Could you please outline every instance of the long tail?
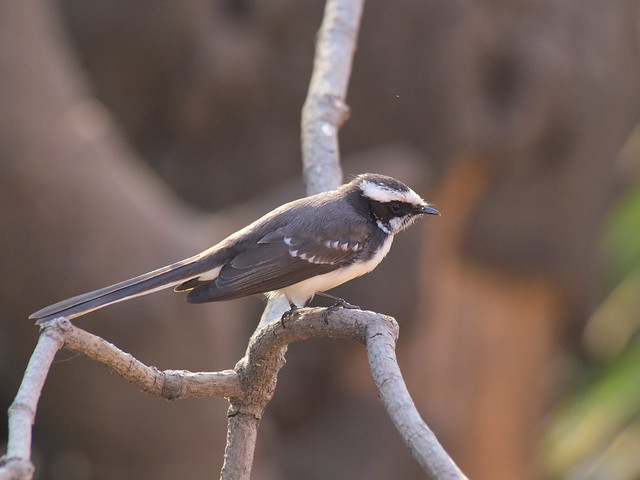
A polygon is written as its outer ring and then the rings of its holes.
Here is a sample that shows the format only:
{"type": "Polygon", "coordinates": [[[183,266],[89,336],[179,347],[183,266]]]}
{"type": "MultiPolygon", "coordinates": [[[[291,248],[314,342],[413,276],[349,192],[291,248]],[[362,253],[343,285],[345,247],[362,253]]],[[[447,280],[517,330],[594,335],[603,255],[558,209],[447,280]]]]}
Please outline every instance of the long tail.
{"type": "Polygon", "coordinates": [[[29,319],[37,319],[36,324],[40,325],[53,318],[62,316],[71,319],[112,304],[174,286],[193,278],[211,269],[211,257],[205,259],[201,254],[104,288],[93,291],[64,300],[44,308],[30,315],[29,319]]]}

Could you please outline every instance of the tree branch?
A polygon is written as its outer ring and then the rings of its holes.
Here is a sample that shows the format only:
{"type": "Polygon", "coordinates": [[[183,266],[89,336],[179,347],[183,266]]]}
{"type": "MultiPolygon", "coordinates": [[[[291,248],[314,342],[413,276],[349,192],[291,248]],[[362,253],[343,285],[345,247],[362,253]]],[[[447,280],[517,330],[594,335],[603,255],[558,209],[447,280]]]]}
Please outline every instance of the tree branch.
{"type": "Polygon", "coordinates": [[[198,397],[224,396],[230,399],[228,441],[221,479],[249,479],[259,420],[276,387],[277,375],[285,363],[284,354],[289,343],[315,337],[350,338],[366,345],[371,373],[382,402],[411,452],[433,479],[466,479],[439,444],[416,410],[407,390],[398,367],[394,349],[398,334],[398,325],[394,319],[378,313],[356,310],[339,310],[329,313],[323,308],[306,308],[298,311],[286,323],[272,322],[256,331],[244,356],[232,371],[195,373],[171,370],[161,372],[154,367],[149,367],[108,342],[73,325],[66,318],[58,318],[46,324],[25,373],[24,379],[14,402],[9,410],[9,439],[7,455],[0,470],[0,479],[32,478],[33,467],[29,460],[31,447],[31,428],[42,387],[56,352],[63,347],[96,360],[146,392],[171,400],[198,397]]]}
{"type": "Polygon", "coordinates": [[[241,394],[240,382],[237,374],[232,370],[226,370],[218,372],[191,372],[184,370],[169,370],[161,371],[154,367],[147,366],[129,354],[121,350],[114,345],[97,336],[83,330],[73,325],[66,318],[60,318],[46,325],[45,330],[53,329],[60,330],[64,338],[64,347],[70,350],[84,355],[108,367],[112,372],[116,373],[135,385],[143,391],[170,400],[218,396],[219,397],[231,397],[241,394]]]}
{"type": "MultiPolygon", "coordinates": [[[[421,418],[408,392],[397,363],[395,347],[399,329],[397,322],[393,318],[377,313],[358,310],[339,310],[332,312],[325,318],[326,308],[306,308],[298,311],[293,318],[283,326],[281,322],[273,322],[258,330],[252,339],[244,358],[235,366],[247,396],[231,399],[230,417],[243,434],[230,430],[227,447],[233,452],[237,441],[238,448],[246,448],[247,442],[255,441],[257,426],[262,414],[276,387],[277,374],[284,365],[284,351],[290,343],[315,337],[350,338],[366,345],[371,373],[380,398],[387,411],[410,451],[431,478],[441,480],[450,480],[466,478],[439,443],[433,433],[421,418]]],[[[250,461],[240,461],[238,454],[233,475],[223,469],[222,479],[249,478],[250,461]],[[241,472],[248,476],[235,476],[241,472]]]]}
{"type": "Polygon", "coordinates": [[[42,333],[27,366],[23,379],[15,398],[8,411],[8,426],[9,432],[6,455],[0,461],[0,479],[31,479],[35,468],[31,462],[32,426],[34,422],[38,401],[52,362],[58,350],[62,347],[64,340],[58,331],[50,330],[42,333]]]}
{"type": "Polygon", "coordinates": [[[66,318],[57,318],[47,323],[42,329],[38,343],[32,355],[24,375],[22,383],[8,413],[9,432],[7,448],[7,453],[0,461],[0,480],[11,479],[29,479],[33,477],[34,467],[30,460],[32,428],[41,392],[55,354],[63,347],[97,361],[137,386],[143,391],[170,400],[204,397],[229,397],[242,395],[239,378],[233,370],[227,370],[220,372],[202,372],[194,373],[182,370],[172,370],[160,371],[156,368],[147,366],[129,354],[119,349],[112,344],[71,324],[66,318]]]}
{"type": "Polygon", "coordinates": [[[368,329],[367,353],[372,377],[380,398],[400,435],[411,453],[431,478],[441,480],[467,479],[440,444],[434,434],[422,419],[408,391],[400,370],[395,353],[395,343],[397,339],[398,327],[394,320],[395,331],[391,331],[379,323],[371,324],[368,329]]]}
{"type": "Polygon", "coordinates": [[[346,100],[346,94],[352,66],[364,0],[327,0],[322,23],[317,37],[313,71],[308,93],[302,112],[302,125],[301,132],[304,178],[308,195],[337,188],[342,182],[342,171],[340,165],[338,139],[338,130],[350,115],[346,100]]]}

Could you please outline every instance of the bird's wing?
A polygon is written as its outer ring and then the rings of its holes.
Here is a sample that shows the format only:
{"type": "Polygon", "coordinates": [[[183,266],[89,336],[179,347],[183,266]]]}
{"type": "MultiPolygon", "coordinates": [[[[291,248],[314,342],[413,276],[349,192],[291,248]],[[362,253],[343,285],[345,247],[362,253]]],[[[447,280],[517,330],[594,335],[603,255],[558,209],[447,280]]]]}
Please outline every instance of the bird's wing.
{"type": "Polygon", "coordinates": [[[197,280],[177,287],[181,290],[192,287],[187,299],[191,303],[199,303],[237,298],[249,295],[277,290],[321,274],[327,273],[352,263],[361,255],[366,243],[366,236],[353,232],[347,236],[335,241],[320,241],[316,237],[288,234],[283,229],[266,235],[257,242],[244,250],[223,266],[215,280],[202,282],[198,285],[197,280]]]}

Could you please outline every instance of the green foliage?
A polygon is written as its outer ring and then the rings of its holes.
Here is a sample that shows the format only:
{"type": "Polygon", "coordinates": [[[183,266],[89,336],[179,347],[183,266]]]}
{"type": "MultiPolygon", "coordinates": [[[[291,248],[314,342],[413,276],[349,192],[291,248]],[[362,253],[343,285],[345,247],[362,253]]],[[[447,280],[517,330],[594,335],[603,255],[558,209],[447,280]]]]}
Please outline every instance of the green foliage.
{"type": "Polygon", "coordinates": [[[557,411],[543,443],[544,454],[550,478],[565,479],[606,479],[610,480],[635,479],[640,477],[640,455],[627,456],[629,445],[640,445],[640,365],[640,343],[636,342],[593,375],[588,382],[565,402],[557,411]]]}
{"type": "Polygon", "coordinates": [[[640,184],[628,193],[612,212],[606,226],[605,225],[603,244],[608,263],[606,278],[606,286],[613,290],[631,271],[640,267],[640,184]]]}
{"type": "Polygon", "coordinates": [[[603,232],[603,246],[607,259],[607,269],[604,284],[605,298],[588,322],[584,336],[584,347],[592,362],[583,366],[584,380],[556,411],[549,424],[541,446],[548,477],[553,479],[586,480],[631,480],[640,478],[640,377],[640,275],[640,184],[624,197],[612,212],[603,232]]]}

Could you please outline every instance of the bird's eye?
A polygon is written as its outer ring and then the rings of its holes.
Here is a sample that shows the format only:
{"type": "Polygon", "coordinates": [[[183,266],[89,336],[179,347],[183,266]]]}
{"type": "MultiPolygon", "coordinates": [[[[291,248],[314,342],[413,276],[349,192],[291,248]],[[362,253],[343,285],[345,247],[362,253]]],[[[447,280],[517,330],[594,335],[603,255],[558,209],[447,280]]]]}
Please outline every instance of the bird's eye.
{"type": "Polygon", "coordinates": [[[395,201],[390,203],[390,211],[394,214],[399,214],[401,210],[401,205],[399,202],[395,201]]]}

